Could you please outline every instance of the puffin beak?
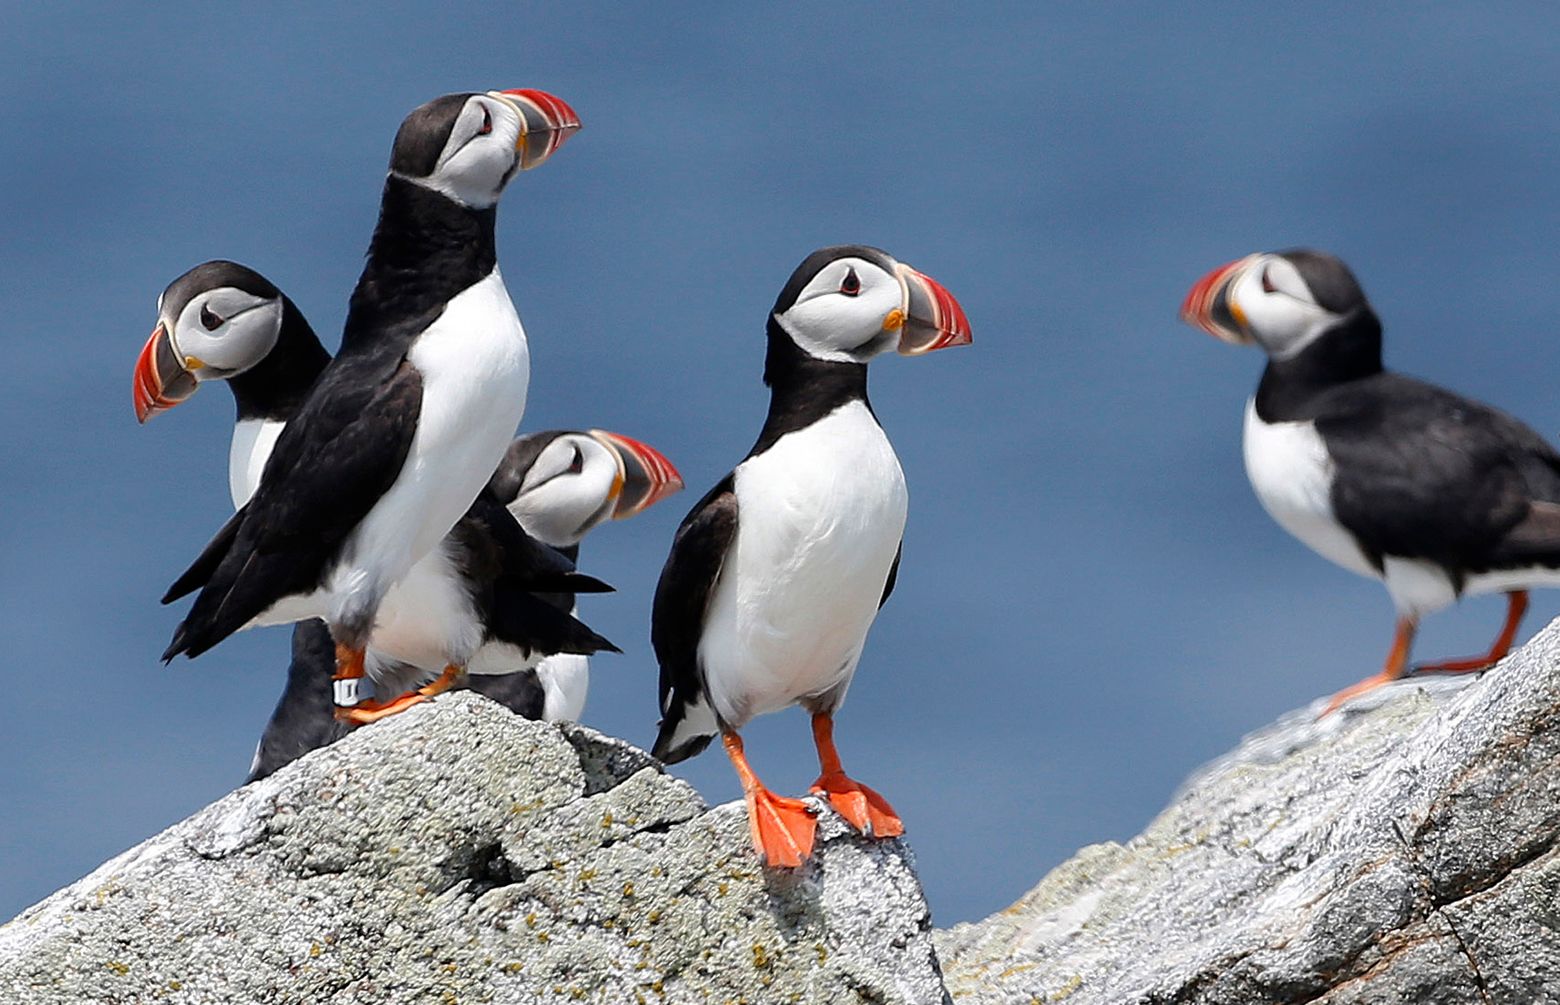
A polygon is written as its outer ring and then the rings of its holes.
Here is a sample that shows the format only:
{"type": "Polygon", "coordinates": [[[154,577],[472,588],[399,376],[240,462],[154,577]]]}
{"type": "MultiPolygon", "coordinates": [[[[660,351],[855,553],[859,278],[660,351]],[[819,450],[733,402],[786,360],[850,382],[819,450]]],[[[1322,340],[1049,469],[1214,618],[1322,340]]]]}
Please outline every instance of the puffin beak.
{"type": "Polygon", "coordinates": [[[623,519],[641,512],[660,500],[682,489],[684,483],[679,473],[666,457],[650,446],[625,436],[602,430],[590,430],[589,435],[607,447],[618,459],[620,476],[616,484],[616,504],[612,514],[612,519],[623,519]]]}
{"type": "Polygon", "coordinates": [[[511,105],[520,114],[522,123],[521,131],[516,143],[516,149],[520,156],[520,170],[527,170],[537,167],[555,153],[572,134],[581,128],[581,122],[576,112],[563,100],[544,91],[523,88],[489,92],[490,95],[511,105]]]}
{"type": "Polygon", "coordinates": [[[198,386],[198,381],[184,366],[171,342],[164,324],[159,322],[140,354],[135,367],[133,383],[133,399],[138,422],[143,423],[153,415],[173,407],[193,394],[198,386]]]}
{"type": "Polygon", "coordinates": [[[904,293],[901,312],[890,312],[884,327],[892,331],[896,326],[900,334],[897,350],[901,355],[921,355],[941,348],[971,344],[972,338],[969,322],[961,306],[940,283],[899,262],[896,270],[904,293]]]}
{"type": "Polygon", "coordinates": [[[1200,328],[1222,341],[1236,345],[1251,345],[1254,340],[1249,332],[1244,314],[1230,298],[1231,289],[1247,267],[1261,256],[1251,255],[1212,270],[1193,285],[1183,302],[1180,311],[1180,319],[1190,325],[1200,328]]]}

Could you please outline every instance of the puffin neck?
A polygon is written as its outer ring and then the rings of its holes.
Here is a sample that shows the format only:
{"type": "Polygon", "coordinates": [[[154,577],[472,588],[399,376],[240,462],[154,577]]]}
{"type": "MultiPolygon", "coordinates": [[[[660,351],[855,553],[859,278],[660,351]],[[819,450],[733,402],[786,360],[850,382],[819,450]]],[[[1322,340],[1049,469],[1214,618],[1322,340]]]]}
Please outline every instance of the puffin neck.
{"type": "Polygon", "coordinates": [[[259,419],[288,421],[296,414],[314,381],[330,360],[330,356],[302,314],[289,298],[283,296],[283,316],[275,345],[260,362],[227,381],[236,403],[238,420],[259,419]]]}
{"type": "Polygon", "coordinates": [[[767,326],[767,350],[763,380],[771,390],[769,409],[758,439],[748,456],[753,456],[766,450],[785,434],[808,426],[850,401],[859,400],[871,410],[867,389],[867,363],[823,360],[810,355],[797,346],[771,314],[767,326]]]}
{"type": "Polygon", "coordinates": [[[366,265],[351,298],[341,349],[346,352],[365,335],[401,321],[429,320],[458,294],[485,278],[496,266],[495,224],[497,207],[477,210],[464,207],[441,193],[393,175],[386,179],[379,219],[369,246],[366,265]]]}
{"type": "Polygon", "coordinates": [[[1269,360],[1256,395],[1256,412],[1264,422],[1287,421],[1307,417],[1306,406],[1314,396],[1335,386],[1379,374],[1382,370],[1382,327],[1376,316],[1367,308],[1354,312],[1338,326],[1318,337],[1294,357],[1284,360],[1269,360]]]}

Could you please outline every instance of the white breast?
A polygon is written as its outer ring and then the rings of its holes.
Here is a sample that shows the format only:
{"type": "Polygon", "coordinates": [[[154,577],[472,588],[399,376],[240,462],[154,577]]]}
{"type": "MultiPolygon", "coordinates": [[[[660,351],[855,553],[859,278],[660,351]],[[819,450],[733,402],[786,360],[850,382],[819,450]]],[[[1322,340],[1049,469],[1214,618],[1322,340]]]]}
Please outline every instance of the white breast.
{"type": "Polygon", "coordinates": [[[1279,525],[1322,556],[1351,571],[1374,578],[1380,575],[1335,516],[1329,497],[1335,470],[1321,437],[1311,422],[1266,423],[1256,415],[1254,400],[1247,405],[1244,428],[1243,449],[1247,474],[1260,503],[1279,525]]]}
{"type": "Polygon", "coordinates": [[[470,596],[449,555],[448,541],[443,541],[415,563],[405,576],[389,588],[379,605],[370,641],[370,674],[377,677],[372,665],[385,659],[412,665],[430,674],[440,674],[448,662],[468,661],[482,643],[483,628],[470,601],[470,596]]]}
{"type": "Polygon", "coordinates": [[[545,721],[579,721],[585,705],[589,679],[589,660],[587,656],[572,654],[561,654],[545,658],[536,669],[537,675],[545,693],[543,716],[545,721]]]}
{"type": "Polygon", "coordinates": [[[415,341],[407,357],[423,378],[423,396],[417,429],[406,462],[398,479],[354,532],[343,561],[329,578],[338,620],[360,605],[371,604],[452,528],[496,468],[523,414],[529,378],[529,358],[525,335],[496,266],[489,276],[452,299],[441,316],[415,341]]]}
{"type": "Polygon", "coordinates": [[[236,423],[231,441],[229,470],[230,490],[235,510],[248,503],[257,488],[266,463],[278,437],[287,424],[283,421],[263,419],[246,419],[236,423]]]}
{"type": "Polygon", "coordinates": [[[851,402],[803,430],[786,435],[765,452],[745,462],[734,471],[739,527],[714,591],[699,652],[712,702],[724,721],[736,728],[755,715],[832,691],[841,699],[859,658],[905,526],[907,493],[902,471],[885,434],[862,402],[851,402]]]}

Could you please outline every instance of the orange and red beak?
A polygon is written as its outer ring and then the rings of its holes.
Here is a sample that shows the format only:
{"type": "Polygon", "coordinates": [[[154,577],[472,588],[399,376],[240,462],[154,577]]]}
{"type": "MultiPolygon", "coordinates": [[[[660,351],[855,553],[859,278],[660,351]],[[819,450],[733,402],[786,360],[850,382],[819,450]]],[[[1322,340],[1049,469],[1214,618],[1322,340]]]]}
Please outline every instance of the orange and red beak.
{"type": "Polygon", "coordinates": [[[133,383],[133,400],[138,422],[143,423],[153,415],[171,408],[191,396],[198,387],[198,380],[184,366],[167,333],[166,326],[160,322],[154,329],[139,356],[135,367],[133,383]]]}
{"type": "Polygon", "coordinates": [[[897,350],[901,355],[919,355],[947,347],[971,344],[972,336],[969,322],[960,304],[940,283],[902,263],[898,263],[897,271],[903,291],[902,314],[898,319],[900,335],[897,350]]]}
{"type": "Polygon", "coordinates": [[[593,428],[588,434],[608,448],[619,461],[619,487],[612,519],[623,519],[641,512],[660,500],[683,489],[684,483],[678,471],[664,455],[646,444],[623,435],[593,428]]]}
{"type": "Polygon", "coordinates": [[[558,97],[537,89],[522,88],[488,92],[494,96],[514,107],[521,116],[522,128],[515,147],[520,155],[520,170],[529,170],[540,165],[555,153],[571,135],[581,129],[581,121],[572,107],[558,97]]]}
{"type": "Polygon", "coordinates": [[[1231,297],[1231,289],[1243,273],[1246,267],[1260,256],[1251,255],[1214,269],[1195,283],[1181,305],[1180,316],[1185,323],[1202,329],[1220,340],[1237,345],[1251,345],[1254,340],[1249,331],[1245,316],[1231,297]]]}

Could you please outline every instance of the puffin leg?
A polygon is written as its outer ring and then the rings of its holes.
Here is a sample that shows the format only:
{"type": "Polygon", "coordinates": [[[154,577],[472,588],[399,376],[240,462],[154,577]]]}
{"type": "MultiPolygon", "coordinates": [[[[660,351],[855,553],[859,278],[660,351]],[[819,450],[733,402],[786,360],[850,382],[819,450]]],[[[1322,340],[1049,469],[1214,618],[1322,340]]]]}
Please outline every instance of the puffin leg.
{"type": "Polygon", "coordinates": [[[831,804],[858,832],[877,838],[895,837],[904,834],[903,822],[883,797],[871,788],[848,777],[845,773],[832,738],[833,722],[830,714],[818,713],[812,716],[812,728],[820,762],[821,774],[810,790],[816,795],[826,795],[831,804]]]}
{"type": "Polygon", "coordinates": [[[1505,623],[1486,656],[1419,664],[1413,667],[1412,673],[1465,673],[1487,669],[1505,657],[1511,649],[1518,629],[1528,607],[1528,593],[1525,589],[1507,592],[1508,610],[1505,623]]]}
{"type": "Polygon", "coordinates": [[[399,713],[448,690],[460,681],[463,669],[450,664],[435,679],[416,689],[384,702],[368,701],[349,707],[338,706],[334,712],[336,720],[354,725],[364,725],[399,713]]]}
{"type": "Polygon", "coordinates": [[[740,736],[735,731],[722,732],[723,745],[736,770],[743,787],[753,846],[768,865],[796,869],[810,856],[814,843],[816,820],[811,807],[803,800],[776,796],[759,780],[747,761],[740,736]]]}
{"type": "Polygon", "coordinates": [[[333,699],[338,708],[354,706],[361,701],[362,685],[365,675],[365,649],[356,648],[337,642],[335,646],[336,671],[333,676],[333,699]]]}
{"type": "Polygon", "coordinates": [[[1417,628],[1417,619],[1404,617],[1397,620],[1394,641],[1381,672],[1336,693],[1317,719],[1323,718],[1351,699],[1404,676],[1407,666],[1407,659],[1417,628]]]}

